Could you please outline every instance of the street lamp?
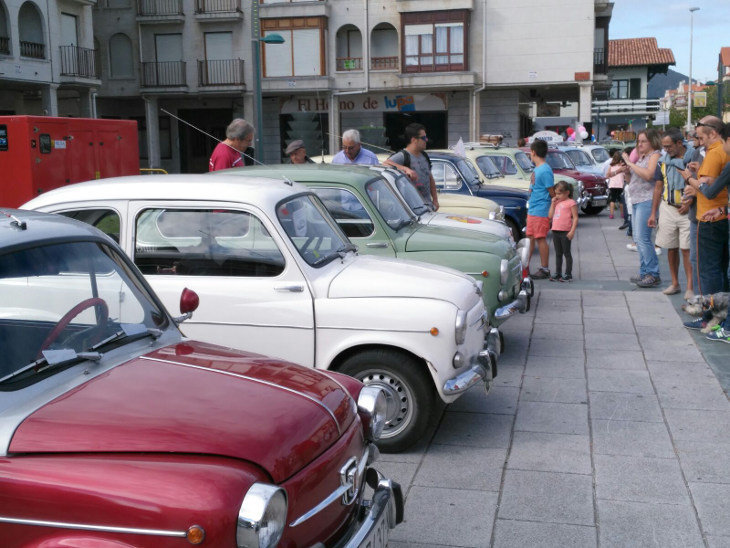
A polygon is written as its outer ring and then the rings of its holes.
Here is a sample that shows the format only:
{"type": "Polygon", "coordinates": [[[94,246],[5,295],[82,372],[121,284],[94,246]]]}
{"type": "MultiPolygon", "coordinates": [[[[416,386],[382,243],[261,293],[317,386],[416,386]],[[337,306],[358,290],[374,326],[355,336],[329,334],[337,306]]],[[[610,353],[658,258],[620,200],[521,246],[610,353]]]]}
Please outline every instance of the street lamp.
{"type": "Polygon", "coordinates": [[[262,108],[262,102],[260,56],[260,42],[268,44],[280,44],[284,43],[284,39],[280,34],[272,33],[264,37],[260,37],[259,20],[259,0],[252,0],[251,8],[252,18],[252,36],[251,38],[252,50],[254,85],[254,108],[256,120],[255,129],[255,151],[254,155],[257,161],[262,161],[262,127],[263,123],[262,108]]]}
{"type": "Polygon", "coordinates": [[[688,97],[687,110],[687,131],[690,131],[692,127],[691,115],[692,103],[692,65],[693,29],[693,13],[701,8],[698,7],[689,7],[691,21],[690,28],[690,49],[689,72],[689,81],[687,99],[688,97]]]}

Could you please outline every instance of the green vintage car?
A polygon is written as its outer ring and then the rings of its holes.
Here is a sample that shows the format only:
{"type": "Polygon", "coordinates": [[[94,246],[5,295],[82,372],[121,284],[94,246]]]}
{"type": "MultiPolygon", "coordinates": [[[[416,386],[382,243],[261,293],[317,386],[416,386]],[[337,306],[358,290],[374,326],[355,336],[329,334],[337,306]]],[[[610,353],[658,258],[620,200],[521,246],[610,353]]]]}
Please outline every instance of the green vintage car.
{"type": "Polygon", "coordinates": [[[414,260],[454,268],[470,275],[482,283],[482,294],[492,325],[498,326],[514,314],[529,309],[529,288],[523,285],[520,256],[507,239],[489,234],[449,227],[422,225],[388,182],[379,173],[364,166],[340,166],[309,164],[246,167],[214,173],[289,179],[312,188],[353,243],[357,245],[361,253],[414,260]]]}

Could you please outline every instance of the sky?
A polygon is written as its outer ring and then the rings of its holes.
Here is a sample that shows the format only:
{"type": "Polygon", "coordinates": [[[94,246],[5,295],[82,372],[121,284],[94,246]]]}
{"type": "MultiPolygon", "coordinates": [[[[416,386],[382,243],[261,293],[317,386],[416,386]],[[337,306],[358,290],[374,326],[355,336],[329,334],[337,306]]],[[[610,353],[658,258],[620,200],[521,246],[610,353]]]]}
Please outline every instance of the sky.
{"type": "Polygon", "coordinates": [[[685,75],[689,75],[690,47],[690,7],[700,7],[694,13],[693,35],[692,78],[701,82],[717,79],[717,62],[721,46],[730,48],[730,0],[614,0],[614,5],[609,30],[609,39],[656,37],[659,48],[668,48],[673,51],[676,65],[669,68],[685,75]]]}

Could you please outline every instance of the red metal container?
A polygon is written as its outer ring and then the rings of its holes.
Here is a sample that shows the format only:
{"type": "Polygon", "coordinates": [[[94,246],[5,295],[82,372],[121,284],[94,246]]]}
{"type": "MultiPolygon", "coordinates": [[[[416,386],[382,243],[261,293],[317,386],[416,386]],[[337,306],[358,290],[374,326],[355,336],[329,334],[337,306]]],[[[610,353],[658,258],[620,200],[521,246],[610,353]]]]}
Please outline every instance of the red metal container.
{"type": "Polygon", "coordinates": [[[125,175],[139,174],[139,155],[137,121],[29,116],[0,116],[0,207],[17,207],[41,193],[68,184],[94,179],[125,175]]]}

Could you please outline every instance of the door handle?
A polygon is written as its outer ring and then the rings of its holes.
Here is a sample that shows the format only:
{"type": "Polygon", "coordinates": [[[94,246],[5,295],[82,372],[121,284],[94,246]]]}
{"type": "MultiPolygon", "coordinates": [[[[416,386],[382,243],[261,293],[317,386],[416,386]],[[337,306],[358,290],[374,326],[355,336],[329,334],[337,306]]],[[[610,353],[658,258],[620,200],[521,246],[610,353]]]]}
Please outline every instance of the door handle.
{"type": "Polygon", "coordinates": [[[367,242],[366,247],[371,248],[387,248],[389,243],[385,242],[374,242],[372,243],[368,243],[367,242]]]}
{"type": "Polygon", "coordinates": [[[293,285],[276,286],[274,289],[280,292],[291,292],[298,293],[304,291],[304,284],[295,284],[293,285]]]}

